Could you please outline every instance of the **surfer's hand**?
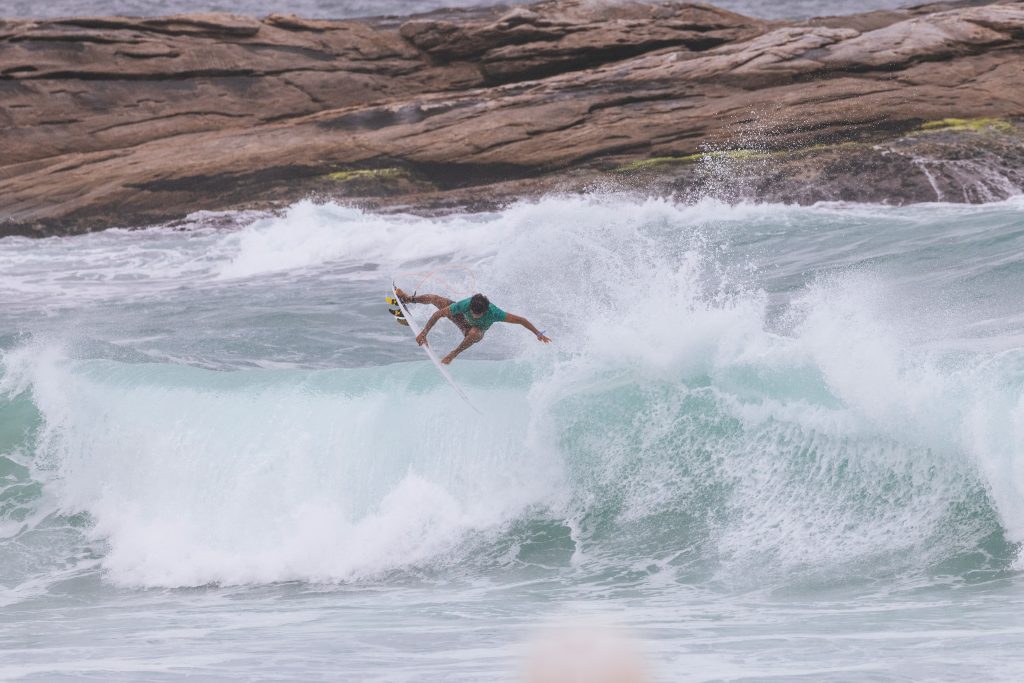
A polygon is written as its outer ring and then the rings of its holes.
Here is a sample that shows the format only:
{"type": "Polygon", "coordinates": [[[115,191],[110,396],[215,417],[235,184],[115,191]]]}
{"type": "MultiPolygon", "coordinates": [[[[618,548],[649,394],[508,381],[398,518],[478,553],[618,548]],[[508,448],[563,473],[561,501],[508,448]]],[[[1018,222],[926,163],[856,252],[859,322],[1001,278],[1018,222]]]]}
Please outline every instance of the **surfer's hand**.
{"type": "Polygon", "coordinates": [[[542,333],[538,333],[537,336],[538,341],[540,341],[544,343],[549,343],[551,342],[550,338],[549,338],[542,333]]]}
{"type": "Polygon", "coordinates": [[[427,341],[426,332],[421,332],[416,338],[417,343],[420,345],[426,345],[427,341]]]}
{"type": "Polygon", "coordinates": [[[451,356],[447,356],[440,361],[444,365],[448,365],[452,362],[453,358],[451,356]]]}

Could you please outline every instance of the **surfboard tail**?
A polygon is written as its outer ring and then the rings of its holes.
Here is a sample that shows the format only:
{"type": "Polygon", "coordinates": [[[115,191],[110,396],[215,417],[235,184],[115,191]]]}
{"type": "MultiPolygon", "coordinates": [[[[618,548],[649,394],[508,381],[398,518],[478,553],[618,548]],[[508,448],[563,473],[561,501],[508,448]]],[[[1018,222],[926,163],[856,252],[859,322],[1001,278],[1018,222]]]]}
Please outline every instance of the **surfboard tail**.
{"type": "Polygon", "coordinates": [[[404,313],[398,299],[394,296],[386,296],[386,302],[388,305],[389,312],[396,318],[396,322],[405,326],[409,326],[409,322],[405,317],[404,313]]]}

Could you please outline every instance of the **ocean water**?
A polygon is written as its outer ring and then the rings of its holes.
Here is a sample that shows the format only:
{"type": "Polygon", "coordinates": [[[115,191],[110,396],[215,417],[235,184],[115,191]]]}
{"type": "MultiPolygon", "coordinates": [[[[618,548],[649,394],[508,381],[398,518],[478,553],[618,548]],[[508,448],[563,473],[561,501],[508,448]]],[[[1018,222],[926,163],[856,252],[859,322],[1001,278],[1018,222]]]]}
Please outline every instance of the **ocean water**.
{"type": "MultiPolygon", "coordinates": [[[[304,17],[327,18],[344,18],[387,15],[405,15],[445,8],[462,8],[480,6],[529,4],[520,0],[276,0],[271,7],[266,2],[219,0],[59,0],[40,2],[35,0],[0,0],[0,18],[48,18],[107,15],[154,16],[172,14],[216,11],[263,17],[271,13],[293,13],[304,17]]],[[[751,16],[769,18],[797,18],[862,12],[878,9],[892,9],[921,3],[910,0],[779,0],[775,2],[760,0],[716,0],[715,5],[751,16]]],[[[593,0],[597,2],[617,2],[626,0],[593,0]]]]}
{"type": "MultiPolygon", "coordinates": [[[[628,681],[804,681],[1021,680],[1024,676],[1024,314],[1024,199],[977,205],[760,205],[596,195],[519,202],[500,211],[428,218],[301,202],[280,214],[198,214],[177,226],[0,243],[0,680],[537,681],[530,667],[581,667],[620,650],[643,671],[628,681]],[[439,376],[383,303],[393,278],[403,287],[461,297],[477,290],[548,331],[550,346],[516,326],[499,325],[452,365],[452,373],[484,415],[474,414],[439,376]]],[[[430,338],[439,351],[456,345],[455,327],[442,320],[430,338]]]]}

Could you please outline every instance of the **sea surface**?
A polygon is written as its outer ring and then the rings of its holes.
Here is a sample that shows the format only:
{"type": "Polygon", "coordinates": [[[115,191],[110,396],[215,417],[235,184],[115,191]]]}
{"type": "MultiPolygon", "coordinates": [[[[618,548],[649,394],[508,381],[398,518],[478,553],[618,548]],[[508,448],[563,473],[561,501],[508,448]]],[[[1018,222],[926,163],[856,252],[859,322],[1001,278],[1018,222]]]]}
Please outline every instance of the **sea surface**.
{"type": "MultiPolygon", "coordinates": [[[[35,0],[0,0],[0,18],[48,18],[107,15],[152,16],[172,14],[216,11],[255,16],[265,16],[272,13],[293,13],[303,17],[322,18],[344,18],[387,15],[406,15],[444,8],[464,8],[478,6],[530,4],[524,1],[468,0],[276,0],[271,4],[249,0],[52,0],[46,2],[35,0]]],[[[915,0],[779,0],[773,3],[762,0],[717,0],[711,4],[751,16],[769,18],[795,18],[854,13],[878,9],[888,9],[920,4],[915,0]]],[[[612,4],[627,0],[587,0],[595,4],[612,4]]]]}
{"type": "MultiPolygon", "coordinates": [[[[1024,681],[1024,197],[981,205],[735,204],[596,194],[522,201],[499,211],[431,217],[376,214],[333,204],[298,203],[280,214],[198,214],[174,226],[43,239],[0,238],[0,680],[205,681],[522,681],[540,649],[562,666],[585,665],[611,639],[641,663],[648,681],[1024,681]],[[465,405],[386,310],[384,298],[393,280],[405,288],[460,297],[479,291],[548,332],[550,346],[515,325],[497,325],[450,367],[483,416],[465,405]]],[[[442,352],[458,343],[454,326],[442,320],[429,339],[442,352]]]]}

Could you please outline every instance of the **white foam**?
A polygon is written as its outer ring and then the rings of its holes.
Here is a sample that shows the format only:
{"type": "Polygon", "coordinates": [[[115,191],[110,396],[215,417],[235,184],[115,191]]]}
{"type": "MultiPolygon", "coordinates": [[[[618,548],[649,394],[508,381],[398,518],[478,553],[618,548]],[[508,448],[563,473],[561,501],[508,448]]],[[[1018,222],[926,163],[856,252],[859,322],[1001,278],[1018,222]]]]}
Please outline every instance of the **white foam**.
{"type": "MultiPolygon", "coordinates": [[[[921,319],[901,309],[899,295],[882,277],[867,270],[838,273],[812,284],[790,309],[787,335],[771,331],[764,294],[722,283],[698,231],[676,239],[669,249],[658,249],[650,213],[633,224],[628,216],[591,228],[586,235],[600,245],[586,250],[582,231],[565,245],[545,244],[543,252],[564,264],[573,250],[583,253],[575,269],[543,272],[571,301],[556,313],[566,323],[575,355],[533,392],[552,406],[593,393],[596,409],[616,385],[657,396],[661,403],[642,403],[635,420],[607,425],[578,419],[596,434],[584,443],[595,463],[585,464],[577,476],[595,477],[609,491],[582,497],[627,493],[619,518],[625,522],[690,504],[686,497],[699,488],[672,460],[734,488],[724,512],[732,520],[719,529],[718,551],[736,561],[726,572],[790,571],[904,553],[925,564],[955,554],[991,531],[981,516],[950,522],[951,506],[976,507],[974,489],[986,487],[1011,540],[1020,540],[1024,475],[1011,454],[1019,448],[1019,386],[998,397],[982,388],[998,376],[996,369],[978,373],[988,355],[951,363],[943,349],[921,350],[921,319]],[[670,424],[679,404],[701,395],[744,421],[744,433],[730,437],[694,437],[687,427],[670,424]],[[705,448],[715,453],[711,465],[690,462],[705,448]],[[665,442],[699,450],[662,453],[665,442]],[[947,537],[946,541],[924,548],[925,538],[947,537]],[[584,293],[571,292],[572,282],[587,282],[584,293]],[[710,394],[698,388],[707,381],[710,394]]],[[[729,427],[710,423],[712,432],[729,427]]]]}
{"type": "Polygon", "coordinates": [[[229,279],[313,268],[330,263],[370,262],[396,267],[426,259],[445,258],[448,262],[479,261],[507,251],[508,243],[529,235],[533,248],[541,248],[553,238],[563,237],[582,228],[611,228],[627,226],[636,227],[652,221],[687,220],[713,212],[737,221],[753,214],[763,215],[771,207],[747,205],[733,207],[709,201],[696,205],[680,205],[664,200],[643,200],[595,195],[591,196],[552,197],[516,203],[502,211],[429,217],[400,214],[377,214],[329,203],[319,204],[308,201],[298,202],[281,215],[260,219],[242,230],[224,237],[218,249],[233,256],[219,268],[219,277],[229,279]]]}
{"type": "MultiPolygon", "coordinates": [[[[892,208],[745,206],[592,196],[547,198],[491,213],[430,218],[381,214],[305,202],[237,230],[197,235],[208,256],[181,256],[166,281],[216,284],[367,262],[380,268],[352,278],[470,263],[486,273],[480,289],[503,294],[495,303],[548,329],[553,349],[514,328],[489,332],[488,350],[521,359],[535,380],[512,388],[493,376],[476,388],[494,410],[486,424],[453,419],[463,408],[442,384],[411,383],[404,370],[369,368],[324,375],[278,370],[228,374],[178,368],[72,361],[45,345],[6,354],[4,382],[10,392],[30,388],[47,424],[40,447],[61,476],[61,499],[68,510],[88,510],[111,549],[104,562],[117,581],[128,584],[167,585],[362,578],[394,569],[436,563],[472,535],[494,533],[533,505],[548,506],[571,519],[579,564],[588,561],[588,530],[577,522],[614,497],[618,522],[630,524],[675,507],[693,517],[720,515],[716,549],[745,568],[773,560],[780,570],[909,550],[940,533],[950,507],[968,500],[978,485],[987,490],[1012,541],[1024,537],[1024,474],[1016,463],[1024,416],[1017,379],[1016,355],[968,354],[957,365],[942,348],[921,348],[929,338],[922,319],[894,304],[902,292],[881,273],[862,268],[820,277],[798,295],[785,321],[773,320],[769,296],[722,266],[730,235],[749,235],[761,226],[863,212],[866,217],[919,215],[892,208]],[[712,512],[700,507],[704,478],[730,493],[712,512]],[[720,414],[693,416],[682,407],[713,404],[720,414]]],[[[958,550],[956,537],[929,557],[958,550]]]]}
{"type": "MultiPolygon", "coordinates": [[[[108,540],[110,550],[102,562],[114,580],[121,584],[174,586],[303,580],[333,581],[372,576],[437,560],[472,532],[495,528],[550,496],[558,465],[539,457],[522,441],[524,406],[501,396],[505,408],[500,423],[469,416],[447,387],[433,381],[428,389],[398,392],[380,387],[360,389],[371,369],[308,375],[292,372],[219,373],[162,366],[70,361],[53,349],[20,370],[8,364],[6,377],[28,373],[34,399],[47,421],[38,447],[59,475],[59,497],[65,512],[86,511],[95,519],[94,534],[108,540]]],[[[390,372],[391,382],[402,382],[404,372],[390,372]]]]}

